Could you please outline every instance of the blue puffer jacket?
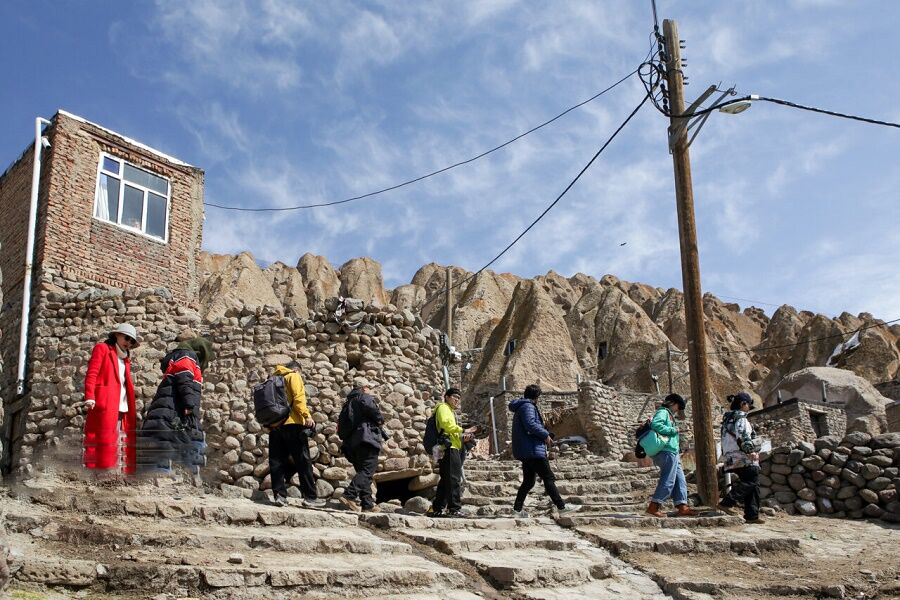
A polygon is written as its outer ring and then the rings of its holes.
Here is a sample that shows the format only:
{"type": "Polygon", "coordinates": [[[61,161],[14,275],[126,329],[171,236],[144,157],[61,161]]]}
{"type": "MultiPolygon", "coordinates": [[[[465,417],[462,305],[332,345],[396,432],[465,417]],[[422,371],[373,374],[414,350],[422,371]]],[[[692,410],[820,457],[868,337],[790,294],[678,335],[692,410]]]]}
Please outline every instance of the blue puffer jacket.
{"type": "Polygon", "coordinates": [[[544,441],[550,434],[544,426],[543,420],[537,407],[532,401],[524,398],[519,398],[509,403],[509,410],[513,413],[512,436],[512,444],[513,456],[518,460],[523,460],[548,457],[544,441]]]}

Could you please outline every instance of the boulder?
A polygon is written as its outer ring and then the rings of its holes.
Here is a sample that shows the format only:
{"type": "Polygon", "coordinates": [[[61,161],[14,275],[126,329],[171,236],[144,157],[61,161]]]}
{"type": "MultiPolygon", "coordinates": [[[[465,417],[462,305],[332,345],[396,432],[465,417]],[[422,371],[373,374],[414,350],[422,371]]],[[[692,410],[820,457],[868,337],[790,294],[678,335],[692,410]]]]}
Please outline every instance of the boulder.
{"type": "Polygon", "coordinates": [[[852,426],[853,431],[875,435],[887,431],[885,408],[891,401],[881,395],[870,382],[847,370],[827,367],[807,367],[787,375],[778,387],[790,396],[816,401],[821,400],[823,382],[826,388],[829,402],[844,404],[847,415],[848,429],[852,426]]]}
{"type": "Polygon", "coordinates": [[[298,262],[297,268],[306,286],[308,305],[312,310],[321,311],[324,307],[324,299],[339,296],[341,283],[336,272],[327,260],[321,256],[307,253],[302,256],[298,262]]]}
{"type": "Polygon", "coordinates": [[[244,252],[236,256],[222,256],[208,255],[203,262],[203,268],[212,269],[200,287],[199,296],[200,315],[210,320],[224,316],[230,309],[255,308],[265,306],[270,306],[282,310],[282,305],[274,291],[270,279],[263,271],[250,253],[244,252]]]}
{"type": "Polygon", "coordinates": [[[372,304],[376,306],[384,306],[388,303],[384,288],[381,266],[377,261],[367,257],[353,258],[342,265],[339,270],[340,288],[340,295],[344,297],[350,297],[363,300],[367,304],[372,304]]]}
{"type": "Polygon", "coordinates": [[[274,292],[284,309],[286,315],[296,318],[306,320],[309,316],[309,311],[307,297],[302,277],[297,269],[276,261],[264,270],[264,274],[269,278],[274,292]]]}
{"type": "Polygon", "coordinates": [[[410,513],[425,514],[431,506],[431,502],[425,498],[420,496],[415,496],[408,499],[404,504],[403,508],[410,513]]]}

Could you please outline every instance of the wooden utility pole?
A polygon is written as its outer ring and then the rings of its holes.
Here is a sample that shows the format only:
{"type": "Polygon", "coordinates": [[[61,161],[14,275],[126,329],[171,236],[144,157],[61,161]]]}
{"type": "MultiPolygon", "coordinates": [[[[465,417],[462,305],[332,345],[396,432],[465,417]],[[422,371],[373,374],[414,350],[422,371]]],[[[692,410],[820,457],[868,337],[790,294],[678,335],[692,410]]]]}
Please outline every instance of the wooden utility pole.
{"type": "Polygon", "coordinates": [[[673,393],[673,386],[672,365],[672,361],[671,344],[667,341],[666,355],[667,353],[667,363],[668,385],[668,393],[671,394],[673,393]]]}
{"type": "Polygon", "coordinates": [[[671,131],[679,130],[678,136],[670,140],[670,149],[673,157],[677,211],[679,231],[688,346],[697,482],[702,501],[709,506],[716,506],[719,498],[711,404],[707,363],[698,248],[693,200],[691,171],[686,126],[686,119],[677,117],[685,111],[683,71],[681,67],[680,40],[675,20],[664,20],[663,29],[666,52],[666,67],[671,117],[671,131]]]}
{"type": "Polygon", "coordinates": [[[452,286],[452,272],[450,267],[447,267],[446,272],[445,306],[446,312],[446,333],[448,337],[448,344],[452,346],[452,325],[453,303],[453,299],[451,290],[452,286]]]}

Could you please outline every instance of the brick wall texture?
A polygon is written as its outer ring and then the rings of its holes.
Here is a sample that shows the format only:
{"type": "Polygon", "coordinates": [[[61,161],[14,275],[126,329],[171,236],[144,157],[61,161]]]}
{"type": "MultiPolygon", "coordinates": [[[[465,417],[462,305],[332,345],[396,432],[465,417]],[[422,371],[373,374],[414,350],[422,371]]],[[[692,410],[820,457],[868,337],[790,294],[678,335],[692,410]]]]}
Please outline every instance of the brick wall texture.
{"type": "MultiPolygon", "coordinates": [[[[34,282],[46,272],[58,273],[67,281],[80,281],[110,288],[167,288],[178,302],[189,304],[194,302],[200,282],[198,267],[202,234],[204,174],[202,170],[172,162],[109,131],[58,112],[45,132],[52,146],[43,151],[37,222],[35,234],[34,282]],[[92,218],[100,157],[102,151],[169,179],[171,192],[169,215],[168,244],[92,218]]],[[[15,384],[33,158],[32,144],[28,144],[21,156],[0,178],[0,270],[3,274],[0,319],[0,360],[4,367],[0,372],[0,394],[8,422],[10,418],[9,405],[17,400],[15,384]]],[[[5,430],[0,422],[0,441],[9,436],[10,422],[5,430]]],[[[39,309],[36,295],[32,305],[32,314],[39,309]]]]}

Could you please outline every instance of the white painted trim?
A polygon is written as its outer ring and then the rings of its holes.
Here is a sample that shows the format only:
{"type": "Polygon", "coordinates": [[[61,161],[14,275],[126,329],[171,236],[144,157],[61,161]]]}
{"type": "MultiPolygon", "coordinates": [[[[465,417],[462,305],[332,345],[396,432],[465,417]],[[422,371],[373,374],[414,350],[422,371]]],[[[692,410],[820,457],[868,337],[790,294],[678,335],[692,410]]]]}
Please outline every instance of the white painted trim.
{"type": "Polygon", "coordinates": [[[95,185],[95,195],[91,214],[93,219],[99,222],[118,227],[159,243],[168,244],[171,203],[172,199],[172,180],[164,175],[130,162],[123,158],[104,152],[100,152],[95,185]],[[152,193],[163,196],[156,191],[131,181],[126,182],[124,175],[124,169],[126,163],[136,169],[148,172],[167,181],[167,185],[164,237],[160,238],[145,232],[147,211],[148,193],[152,193]],[[119,182],[119,193],[116,217],[115,221],[101,219],[95,216],[101,174],[116,178],[119,182]],[[143,202],[141,230],[121,223],[121,219],[124,200],[124,191],[126,185],[143,192],[143,202]],[[105,157],[118,161],[120,166],[118,175],[102,168],[105,157]]]}
{"type": "Polygon", "coordinates": [[[89,124],[117,136],[130,144],[140,148],[176,165],[194,168],[194,166],[180,160],[155,149],[126,136],[79,116],[73,114],[59,108],[58,113],[83,123],[89,124]]]}

